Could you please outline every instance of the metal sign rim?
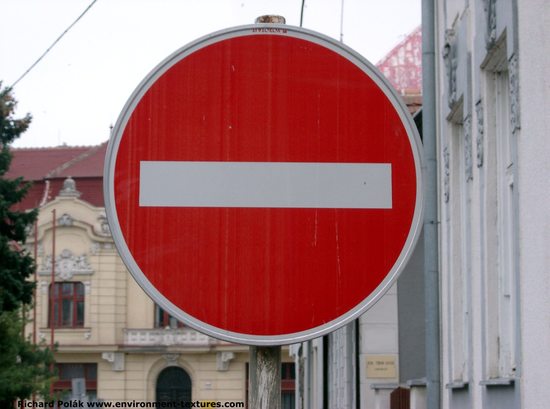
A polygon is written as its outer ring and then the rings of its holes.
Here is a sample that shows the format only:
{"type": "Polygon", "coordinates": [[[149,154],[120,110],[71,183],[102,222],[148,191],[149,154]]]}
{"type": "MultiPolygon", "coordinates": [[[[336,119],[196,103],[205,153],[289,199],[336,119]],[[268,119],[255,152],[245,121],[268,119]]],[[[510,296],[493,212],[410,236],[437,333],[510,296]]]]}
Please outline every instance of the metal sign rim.
{"type": "Polygon", "coordinates": [[[114,127],[107,149],[104,170],[104,192],[106,213],[115,245],[126,267],[143,290],[162,308],[177,319],[204,334],[229,342],[251,345],[264,346],[293,344],[313,339],[328,334],[354,320],[371,308],[387,291],[396,280],[410,258],[418,240],[422,229],[423,213],[422,146],[417,129],[404,103],[385,77],[366,59],[349,47],[323,34],[310,30],[294,26],[275,24],[253,24],[224,29],[202,37],[180,48],[157,65],[142,81],[134,91],[124,106],[114,127]],[[186,313],[176,306],[160,293],[143,272],[134,259],[127,245],[119,225],[114,198],[114,172],[119,144],[128,121],[142,97],[155,81],[175,64],[201,48],[228,39],[251,35],[271,35],[290,36],[313,42],[341,55],[359,68],[377,84],[391,103],[398,114],[405,129],[410,143],[416,171],[416,199],[413,217],[406,241],[394,265],[374,291],[355,307],[331,321],[319,326],[295,333],[272,335],[260,335],[237,333],[213,326],[186,313]]]}

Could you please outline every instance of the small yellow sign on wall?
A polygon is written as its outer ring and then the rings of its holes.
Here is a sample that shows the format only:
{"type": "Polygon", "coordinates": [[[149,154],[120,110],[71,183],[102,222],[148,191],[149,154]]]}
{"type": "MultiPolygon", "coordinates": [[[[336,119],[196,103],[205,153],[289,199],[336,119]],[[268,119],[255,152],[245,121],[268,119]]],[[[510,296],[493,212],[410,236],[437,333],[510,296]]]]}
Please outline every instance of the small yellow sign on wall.
{"type": "Polygon", "coordinates": [[[396,360],[397,360],[395,355],[366,355],[366,374],[367,378],[397,378],[397,369],[396,360]]]}

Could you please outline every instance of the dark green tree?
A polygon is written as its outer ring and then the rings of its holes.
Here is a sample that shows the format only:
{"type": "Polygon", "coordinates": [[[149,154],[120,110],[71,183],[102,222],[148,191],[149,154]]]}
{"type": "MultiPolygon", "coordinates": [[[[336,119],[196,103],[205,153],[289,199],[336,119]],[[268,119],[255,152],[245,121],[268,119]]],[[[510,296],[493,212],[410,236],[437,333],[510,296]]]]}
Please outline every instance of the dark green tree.
{"type": "Polygon", "coordinates": [[[30,399],[35,393],[37,397],[49,399],[50,385],[53,378],[51,371],[51,365],[53,361],[53,355],[49,349],[42,346],[35,345],[24,338],[23,333],[24,322],[19,311],[1,312],[0,315],[0,408],[7,408],[14,407],[13,403],[18,399],[30,399]]]}
{"type": "Polygon", "coordinates": [[[3,88],[0,81],[0,407],[11,407],[15,399],[27,399],[34,393],[46,396],[52,376],[50,372],[53,356],[51,350],[34,345],[24,338],[23,332],[24,322],[23,312],[26,306],[30,306],[32,302],[34,283],[29,280],[35,269],[34,261],[30,254],[23,249],[28,229],[33,225],[38,213],[37,209],[30,211],[16,210],[16,205],[22,201],[30,186],[22,178],[8,179],[6,175],[12,159],[10,146],[29,126],[31,119],[30,114],[18,119],[14,118],[14,112],[17,104],[9,88],[3,88]]]}

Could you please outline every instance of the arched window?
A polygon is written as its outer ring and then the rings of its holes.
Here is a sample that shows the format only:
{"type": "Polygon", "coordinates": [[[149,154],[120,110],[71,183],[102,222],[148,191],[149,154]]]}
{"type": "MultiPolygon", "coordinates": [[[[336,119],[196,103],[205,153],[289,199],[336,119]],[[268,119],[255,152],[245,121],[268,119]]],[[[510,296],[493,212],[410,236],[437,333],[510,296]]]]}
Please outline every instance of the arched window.
{"type": "Polygon", "coordinates": [[[50,298],[48,319],[50,327],[61,328],[76,328],[84,326],[84,285],[80,282],[57,282],[50,286],[49,295],[50,298]]]}
{"type": "Polygon", "coordinates": [[[156,401],[166,403],[176,403],[186,406],[182,403],[190,404],[192,400],[191,396],[192,386],[191,378],[186,371],[179,367],[171,366],[162,370],[157,379],[156,388],[156,401]]]}

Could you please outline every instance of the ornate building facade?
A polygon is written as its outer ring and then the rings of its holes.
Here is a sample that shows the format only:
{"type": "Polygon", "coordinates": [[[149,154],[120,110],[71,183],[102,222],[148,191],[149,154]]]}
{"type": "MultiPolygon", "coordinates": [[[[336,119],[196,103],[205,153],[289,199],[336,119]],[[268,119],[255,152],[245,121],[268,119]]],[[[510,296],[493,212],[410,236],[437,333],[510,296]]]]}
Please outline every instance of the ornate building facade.
{"type": "Polygon", "coordinates": [[[550,354],[540,346],[550,343],[548,291],[550,280],[548,275],[549,253],[540,250],[550,246],[550,220],[546,210],[550,204],[547,187],[550,168],[541,153],[550,150],[547,133],[550,82],[546,74],[550,66],[549,45],[538,40],[549,36],[550,10],[544,1],[502,0],[466,1],[437,1],[436,16],[437,103],[436,107],[439,154],[439,176],[441,303],[441,400],[443,408],[542,408],[548,406],[549,392],[538,387],[549,374],[550,354]]]}
{"type": "MultiPolygon", "coordinates": [[[[106,219],[102,193],[102,167],[106,144],[87,148],[67,147],[32,149],[16,149],[9,177],[21,176],[34,183],[21,208],[38,207],[40,211],[35,232],[30,231],[26,249],[37,257],[35,309],[29,313],[30,322],[26,330],[27,335],[39,342],[57,345],[55,355],[58,377],[54,385],[55,392],[66,398],[74,397],[75,389],[89,400],[117,401],[198,401],[247,403],[247,383],[248,347],[216,340],[178,322],[157,306],[142,290],[127,271],[115,248],[106,219]]],[[[294,368],[289,356],[283,352],[283,397],[286,408],[294,408],[294,368]]],[[[193,288],[181,288],[185,293],[193,288]]]]}

